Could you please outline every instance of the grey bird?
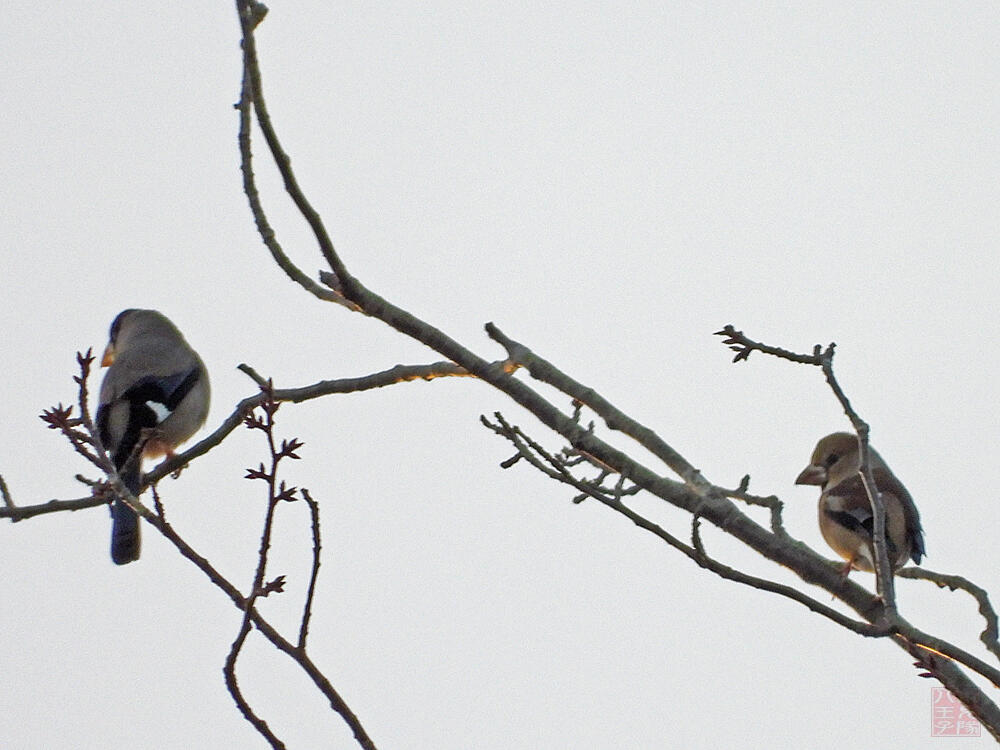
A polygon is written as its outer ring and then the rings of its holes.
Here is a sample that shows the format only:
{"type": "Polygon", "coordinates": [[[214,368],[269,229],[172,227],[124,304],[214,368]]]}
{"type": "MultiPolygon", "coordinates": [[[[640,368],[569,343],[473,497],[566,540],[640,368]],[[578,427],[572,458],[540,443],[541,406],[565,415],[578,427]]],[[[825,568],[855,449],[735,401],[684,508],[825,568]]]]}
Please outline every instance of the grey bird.
{"type": "MultiPolygon", "coordinates": [[[[201,359],[170,320],[156,310],[128,309],[117,315],[110,328],[110,337],[101,364],[108,369],[101,386],[96,421],[100,441],[109,454],[123,483],[133,494],[137,494],[141,481],[141,459],[173,455],[174,449],[187,440],[202,426],[208,414],[210,395],[208,373],[201,359]],[[145,440],[139,460],[128,461],[141,440],[145,440]]],[[[139,559],[141,543],[139,519],[135,512],[119,499],[112,503],[113,526],[111,544],[112,561],[120,565],[139,559]]]]}

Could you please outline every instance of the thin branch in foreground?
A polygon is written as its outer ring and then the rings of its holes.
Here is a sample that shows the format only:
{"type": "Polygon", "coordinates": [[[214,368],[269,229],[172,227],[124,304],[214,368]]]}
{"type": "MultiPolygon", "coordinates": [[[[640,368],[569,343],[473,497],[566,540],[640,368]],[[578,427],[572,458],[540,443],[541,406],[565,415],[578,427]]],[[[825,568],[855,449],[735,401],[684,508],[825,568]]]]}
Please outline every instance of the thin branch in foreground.
{"type": "Polygon", "coordinates": [[[259,232],[277,265],[294,281],[317,298],[336,303],[360,312],[360,307],[339,291],[318,284],[294,264],[283,250],[263,210],[253,171],[253,157],[250,143],[251,107],[256,113],[257,121],[282,176],[286,190],[314,233],[321,251],[341,281],[346,270],[341,274],[339,261],[321,218],[306,199],[290,169],[286,168],[291,161],[282,148],[272,125],[262,93],[261,75],[256,53],[254,29],[264,16],[259,9],[264,6],[254,0],[237,0],[236,5],[242,27],[243,77],[239,102],[236,106],[240,114],[238,139],[244,191],[248,198],[253,216],[259,232]]]}
{"type": "Polygon", "coordinates": [[[934,572],[921,567],[911,566],[897,570],[896,576],[917,580],[926,580],[932,582],[940,588],[947,588],[953,591],[960,589],[972,596],[977,602],[979,611],[986,623],[986,628],[980,633],[980,639],[987,649],[1000,659],[1000,644],[998,644],[998,618],[995,610],[991,604],[986,590],[961,576],[934,572]]]}
{"type": "Polygon", "coordinates": [[[0,518],[10,518],[13,523],[40,515],[57,512],[82,510],[107,505],[109,501],[106,496],[92,495],[85,497],[65,500],[53,499],[49,501],[28,506],[15,506],[0,508],[0,518]]]}
{"type": "Polygon", "coordinates": [[[901,616],[894,624],[899,637],[904,638],[916,647],[948,658],[950,662],[963,665],[989,680],[996,688],[1000,688],[1000,670],[965,650],[949,642],[925,632],[907,622],[901,616]]]}
{"type": "Polygon", "coordinates": [[[285,750],[286,746],[272,731],[266,721],[257,716],[241,691],[235,673],[235,661],[249,631],[249,625],[242,629],[227,655],[223,669],[225,682],[228,690],[242,715],[270,745],[275,750],[285,750]]]}
{"type": "MultiPolygon", "coordinates": [[[[398,365],[383,371],[356,377],[319,381],[311,385],[273,390],[273,397],[276,402],[299,403],[329,395],[355,393],[406,382],[428,381],[444,377],[471,377],[469,371],[450,362],[439,362],[423,365],[398,365]]],[[[262,393],[241,400],[232,412],[216,430],[190,448],[161,463],[144,476],[143,486],[147,486],[178,469],[217,446],[240,425],[248,414],[262,403],[262,393]]],[[[252,366],[242,364],[237,367],[259,385],[267,382],[252,366]]]]}
{"type": "Polygon", "coordinates": [[[327,678],[311,659],[306,651],[297,647],[286,639],[254,608],[247,606],[247,598],[206,559],[193,549],[174,529],[169,523],[151,513],[148,520],[162,535],[176,547],[180,554],[198,567],[233,603],[242,612],[249,612],[252,623],[263,636],[279,650],[291,658],[306,674],[317,688],[327,699],[332,709],[341,715],[352,731],[359,744],[366,750],[375,750],[375,746],[358,719],[327,678]]]}
{"type": "Polygon", "coordinates": [[[261,406],[265,417],[258,417],[253,411],[245,417],[244,424],[250,429],[258,429],[264,432],[270,455],[270,469],[266,471],[262,463],[259,469],[249,469],[245,478],[264,480],[268,486],[267,506],[258,557],[258,562],[250,592],[245,603],[244,614],[239,631],[231,646],[223,669],[227,687],[239,710],[251,725],[275,748],[284,748],[284,744],[273,733],[266,722],[254,712],[239,687],[235,672],[236,662],[251,630],[251,612],[258,597],[267,596],[268,590],[263,584],[271,541],[275,511],[279,502],[287,496],[283,481],[279,488],[277,481],[278,464],[286,456],[298,458],[291,451],[277,450],[274,438],[274,415],[280,404],[273,399],[273,387],[269,381],[261,388],[263,399],[261,406]]]}
{"type": "Polygon", "coordinates": [[[745,475],[736,489],[730,490],[722,490],[724,496],[743,501],[749,505],[768,508],[771,515],[771,529],[780,536],[789,537],[783,525],[783,503],[778,497],[773,495],[764,497],[752,495],[747,492],[751,476],[745,475]]]}
{"type": "Polygon", "coordinates": [[[688,462],[651,429],[631,418],[594,390],[573,379],[524,345],[510,338],[491,322],[484,326],[487,335],[506,349],[510,362],[526,367],[533,378],[551,385],[572,398],[576,415],[578,409],[577,404],[584,404],[601,417],[609,428],[627,435],[655,455],[697,492],[708,491],[709,486],[698,470],[688,462]]]}
{"type": "Polygon", "coordinates": [[[58,405],[42,411],[40,417],[50,429],[60,431],[69,441],[75,450],[88,461],[106,473],[113,471],[112,463],[101,445],[89,413],[88,402],[88,388],[87,384],[93,362],[92,349],[88,349],[86,353],[76,352],[76,360],[81,373],[72,377],[78,387],[77,404],[81,415],[78,419],[72,417],[73,406],[63,407],[61,401],[58,405]]]}
{"type": "MultiPolygon", "coordinates": [[[[73,406],[63,407],[61,402],[56,406],[44,410],[40,417],[50,429],[61,431],[78,454],[107,474],[114,474],[114,467],[98,438],[88,408],[88,381],[93,361],[92,350],[88,348],[86,353],[76,352],[76,360],[81,373],[72,377],[78,388],[77,403],[81,416],[77,418],[71,417],[73,406]]],[[[77,475],[77,479],[91,486],[93,493],[91,497],[68,500],[51,500],[46,503],[21,507],[15,505],[5,481],[0,476],[0,487],[3,495],[4,507],[0,508],[0,518],[9,518],[15,522],[47,513],[68,510],[76,510],[108,504],[110,497],[107,493],[108,484],[101,482],[93,482],[77,475]]]]}
{"type": "Polygon", "coordinates": [[[873,511],[874,526],[872,535],[876,576],[876,592],[885,605],[883,615],[889,623],[895,622],[898,616],[895,599],[895,590],[892,567],[889,561],[886,522],[886,511],[882,496],[875,483],[870,461],[868,438],[869,426],[856,412],[836,378],[833,367],[833,359],[836,345],[832,342],[824,349],[819,345],[815,345],[812,355],[800,354],[752,340],[732,325],[727,325],[713,334],[725,337],[723,343],[737,353],[732,362],[747,361],[753,350],[797,363],[821,367],[828,384],[857,433],[861,461],[860,474],[873,511]]]}
{"type": "MultiPolygon", "coordinates": [[[[433,380],[444,377],[475,377],[464,368],[451,362],[437,362],[423,365],[398,365],[383,371],[356,377],[321,381],[305,386],[274,390],[274,400],[281,402],[299,403],[331,395],[353,393],[402,383],[433,380]]],[[[191,447],[163,461],[144,475],[140,492],[216,447],[242,423],[247,414],[260,405],[262,397],[259,391],[256,395],[243,399],[213,432],[191,447]]],[[[0,509],[0,517],[18,521],[53,512],[73,511],[107,504],[109,497],[100,493],[88,497],[66,500],[56,499],[28,506],[17,506],[8,492],[0,509]]],[[[249,365],[241,364],[238,368],[259,384],[267,382],[249,365]]],[[[106,489],[106,483],[91,483],[91,485],[106,489]]],[[[112,470],[100,464],[107,474],[112,470]]],[[[496,366],[503,367],[508,365],[500,361],[496,366]]]]}
{"type": "MultiPolygon", "coordinates": [[[[278,482],[279,464],[285,459],[298,459],[297,450],[303,445],[296,438],[283,440],[278,447],[274,436],[275,415],[281,404],[275,400],[273,385],[269,380],[261,388],[263,401],[260,406],[264,416],[259,418],[253,411],[245,417],[244,424],[249,429],[263,431],[270,456],[270,466],[266,470],[262,463],[258,469],[248,469],[246,479],[265,481],[268,489],[266,510],[256,570],[250,593],[245,602],[243,621],[225,661],[224,670],[226,684],[240,712],[274,748],[285,748],[283,744],[270,729],[267,723],[254,712],[239,687],[235,672],[236,662],[251,630],[253,606],[257,599],[283,590],[285,576],[280,576],[268,583],[264,583],[272,537],[275,514],[279,503],[295,501],[296,488],[287,488],[284,481],[278,482]]],[[[299,635],[298,650],[304,650],[305,632],[318,570],[318,549],[314,548],[314,566],[299,635]]],[[[318,506],[309,498],[309,506],[312,513],[314,540],[318,545],[318,506]]]]}
{"type": "Polygon", "coordinates": [[[885,637],[893,634],[893,628],[883,624],[873,624],[853,619],[790,586],[743,573],[711,558],[705,551],[698,532],[699,516],[693,515],[692,545],[687,545],[658,525],[624,505],[617,496],[602,493],[589,482],[576,477],[562,467],[559,461],[517,427],[510,425],[499,413],[495,413],[497,424],[490,423],[484,416],[480,418],[483,424],[512,443],[526,460],[547,475],[561,482],[569,484],[630,520],[637,526],[653,534],[702,567],[728,580],[783,596],[799,603],[840,625],[866,637],[885,637]]]}
{"type": "MultiPolygon", "coordinates": [[[[954,660],[994,681],[1000,673],[980,659],[949,643],[918,630],[897,616],[890,621],[885,615],[885,602],[880,599],[874,600],[880,605],[870,610],[870,625],[855,622],[855,627],[838,621],[846,618],[838,612],[808,597],[796,589],[767,581],[761,581],[759,588],[800,601],[814,611],[859,633],[875,637],[888,635],[895,631],[900,634],[893,638],[904,648],[912,653],[926,655],[929,649],[954,660]]],[[[995,704],[991,701],[951,663],[942,663],[939,659],[927,661],[935,666],[934,675],[970,708],[986,727],[1000,726],[1000,715],[995,704]]],[[[595,494],[592,487],[581,487],[584,491],[630,519],[640,527],[659,536],[679,550],[690,556],[689,548],[673,538],[657,526],[609,498],[595,494]]],[[[855,608],[854,597],[845,588],[849,583],[837,574],[838,586],[834,587],[824,584],[824,588],[855,608]]],[[[711,487],[707,496],[723,495],[726,491],[711,487]]],[[[724,565],[715,570],[724,577],[730,572],[724,565]]],[[[735,575],[732,580],[739,582],[742,575],[739,571],[732,571],[735,575]]],[[[707,558],[705,567],[710,567],[714,562],[707,558]]],[[[810,582],[819,582],[816,578],[805,578],[810,582]]],[[[797,541],[795,547],[807,549],[797,541]]],[[[784,545],[792,542],[786,535],[784,545]]],[[[726,524],[715,523],[726,529],[726,524]]],[[[638,464],[631,464],[638,470],[638,464]]],[[[707,513],[710,506],[704,506],[707,513]]],[[[701,514],[695,509],[696,516],[701,514]]]]}
{"type": "Polygon", "coordinates": [[[308,506],[310,511],[312,535],[313,539],[313,558],[309,584],[302,614],[299,634],[298,645],[299,649],[305,649],[309,623],[311,618],[312,608],[321,560],[320,552],[322,547],[320,533],[319,508],[318,504],[311,496],[309,490],[304,487],[301,491],[304,499],[308,506]]]}
{"type": "MultiPolygon", "coordinates": [[[[13,500],[5,480],[1,474],[0,476],[0,498],[2,498],[4,509],[15,513],[18,509],[13,500]]],[[[15,522],[21,519],[14,516],[13,521],[15,522]]]]}
{"type": "Polygon", "coordinates": [[[877,638],[891,636],[894,632],[894,626],[882,623],[875,624],[854,620],[792,587],[745,573],[716,561],[706,553],[700,534],[700,517],[696,515],[692,517],[692,544],[696,554],[693,558],[698,564],[723,578],[755,588],[778,594],[804,605],[810,610],[831,620],[837,624],[863,636],[877,638]]]}
{"type": "MultiPolygon", "coordinates": [[[[806,355],[754,341],[745,336],[742,331],[738,331],[731,325],[727,325],[713,334],[724,337],[723,343],[736,353],[733,362],[746,361],[754,350],[794,362],[819,366],[821,365],[822,347],[816,344],[812,355],[806,355]]],[[[832,352],[835,345],[831,343],[826,351],[832,352]]]]}
{"type": "MultiPolygon", "coordinates": [[[[81,415],[80,420],[88,435],[93,436],[98,435],[92,420],[89,409],[89,395],[88,382],[91,366],[95,358],[92,354],[92,349],[88,348],[84,354],[77,352],[76,357],[81,371],[79,376],[75,376],[74,380],[78,385],[78,401],[81,415]]],[[[104,465],[101,469],[113,464],[99,440],[94,441],[98,456],[104,465]]]]}

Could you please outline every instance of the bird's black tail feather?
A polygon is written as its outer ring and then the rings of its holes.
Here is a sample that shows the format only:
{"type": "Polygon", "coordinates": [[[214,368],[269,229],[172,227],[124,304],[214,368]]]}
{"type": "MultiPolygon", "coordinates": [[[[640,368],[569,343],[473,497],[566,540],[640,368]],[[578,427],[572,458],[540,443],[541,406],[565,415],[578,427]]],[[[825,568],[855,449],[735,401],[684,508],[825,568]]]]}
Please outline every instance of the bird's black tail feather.
{"type": "MultiPolygon", "coordinates": [[[[113,523],[111,542],[111,556],[114,563],[118,565],[123,565],[139,559],[141,547],[140,519],[135,512],[120,500],[116,499],[111,506],[111,512],[113,523]]],[[[138,461],[132,461],[133,468],[126,467],[119,473],[123,483],[130,492],[136,494],[140,485],[141,477],[138,461]]]]}

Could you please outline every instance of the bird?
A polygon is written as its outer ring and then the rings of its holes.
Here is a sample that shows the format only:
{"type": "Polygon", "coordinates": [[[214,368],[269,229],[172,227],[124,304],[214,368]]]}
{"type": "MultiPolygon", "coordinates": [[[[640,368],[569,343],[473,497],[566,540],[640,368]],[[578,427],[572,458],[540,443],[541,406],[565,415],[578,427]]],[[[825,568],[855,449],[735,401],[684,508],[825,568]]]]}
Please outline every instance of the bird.
{"type": "MultiPolygon", "coordinates": [[[[852,569],[870,572],[875,571],[873,542],[874,534],[874,516],[871,504],[860,475],[861,461],[857,436],[842,431],[825,436],[817,443],[807,467],[797,476],[796,484],[821,486],[818,510],[820,530],[825,541],[847,562],[841,574],[846,577],[852,569]]],[[[911,559],[918,564],[926,553],[923,533],[918,512],[911,495],[876,451],[869,447],[869,461],[876,486],[881,494],[886,513],[886,540],[889,563],[894,571],[911,559]]]]}
{"type": "MultiPolygon", "coordinates": [[[[98,437],[129,492],[137,495],[141,482],[141,462],[143,458],[170,457],[175,449],[191,437],[204,423],[209,410],[210,392],[208,373],[200,357],[188,344],[182,334],[168,318],[156,310],[126,309],[116,316],[110,327],[109,340],[100,365],[108,368],[101,385],[96,420],[98,437]],[[141,441],[141,456],[132,457],[141,441]]],[[[123,565],[139,559],[141,544],[139,517],[122,499],[115,498],[111,508],[112,519],[111,556],[114,564],[123,565]]]]}

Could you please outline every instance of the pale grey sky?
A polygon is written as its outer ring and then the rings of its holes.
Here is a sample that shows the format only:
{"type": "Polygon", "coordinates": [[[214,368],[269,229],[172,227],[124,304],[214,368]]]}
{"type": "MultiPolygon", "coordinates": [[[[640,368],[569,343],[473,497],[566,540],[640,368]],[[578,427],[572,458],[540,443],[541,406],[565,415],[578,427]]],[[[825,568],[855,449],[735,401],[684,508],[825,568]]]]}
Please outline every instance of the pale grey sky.
{"type": "MultiPolygon", "coordinates": [[[[754,491],[783,497],[788,531],[829,555],[815,522],[816,489],[792,486],[817,437],[848,426],[818,372],[757,356],[737,366],[712,332],[730,322],[755,337],[800,351],[836,340],[838,373],[879,448],[921,507],[931,569],[963,574],[1000,594],[993,475],[1000,429],[995,401],[1000,173],[997,6],[991,3],[806,4],[676,3],[337,3],[274,1],[257,37],[271,113],[300,177],[350,269],[369,286],[488,357],[503,356],[481,331],[489,320],[656,430],[715,483],[732,486],[750,472],[754,491]]],[[[931,689],[897,647],[853,636],[786,601],[716,579],[622,519],[519,466],[499,469],[511,450],[477,422],[497,409],[555,450],[561,444],[489,386],[469,380],[437,380],[281,408],[279,432],[306,442],[287,479],[310,488],[323,505],[324,561],[311,639],[314,656],[382,748],[941,747],[930,735],[931,689]]],[[[0,57],[4,281],[7,389],[0,443],[0,469],[20,505],[82,494],[72,475],[89,469],[35,415],[74,396],[75,350],[104,346],[108,323],[124,307],[157,307],[179,324],[212,371],[212,428],[254,387],[234,366],[246,361],[285,387],[440,358],[379,323],[305,296],[269,262],[241,193],[236,137],[239,67],[238,26],[232,4],[16,3],[6,6],[0,57]]],[[[0,614],[6,645],[0,658],[0,748],[263,748],[226,693],[221,670],[240,613],[148,529],[141,562],[119,569],[108,560],[108,513],[97,509],[0,526],[0,614]]],[[[265,498],[242,471],[265,457],[260,436],[241,432],[161,489],[170,519],[184,536],[243,587],[251,580],[265,498]]],[[[249,698],[290,748],[355,747],[345,726],[287,661],[255,643],[238,670],[249,698]]],[[[306,508],[293,505],[281,514],[271,572],[288,576],[289,592],[262,607],[280,626],[294,628],[308,571],[306,508]]],[[[981,624],[968,598],[901,580],[899,602],[908,618],[973,650],[981,624]]],[[[258,161],[266,202],[284,247],[310,273],[322,264],[303,223],[290,209],[272,170],[258,161]]],[[[710,532],[708,546],[721,559],[788,582],[790,576],[710,532]]],[[[648,498],[636,506],[681,535],[688,519],[648,498]]],[[[957,740],[963,750],[993,744],[987,738],[957,740]]]]}

